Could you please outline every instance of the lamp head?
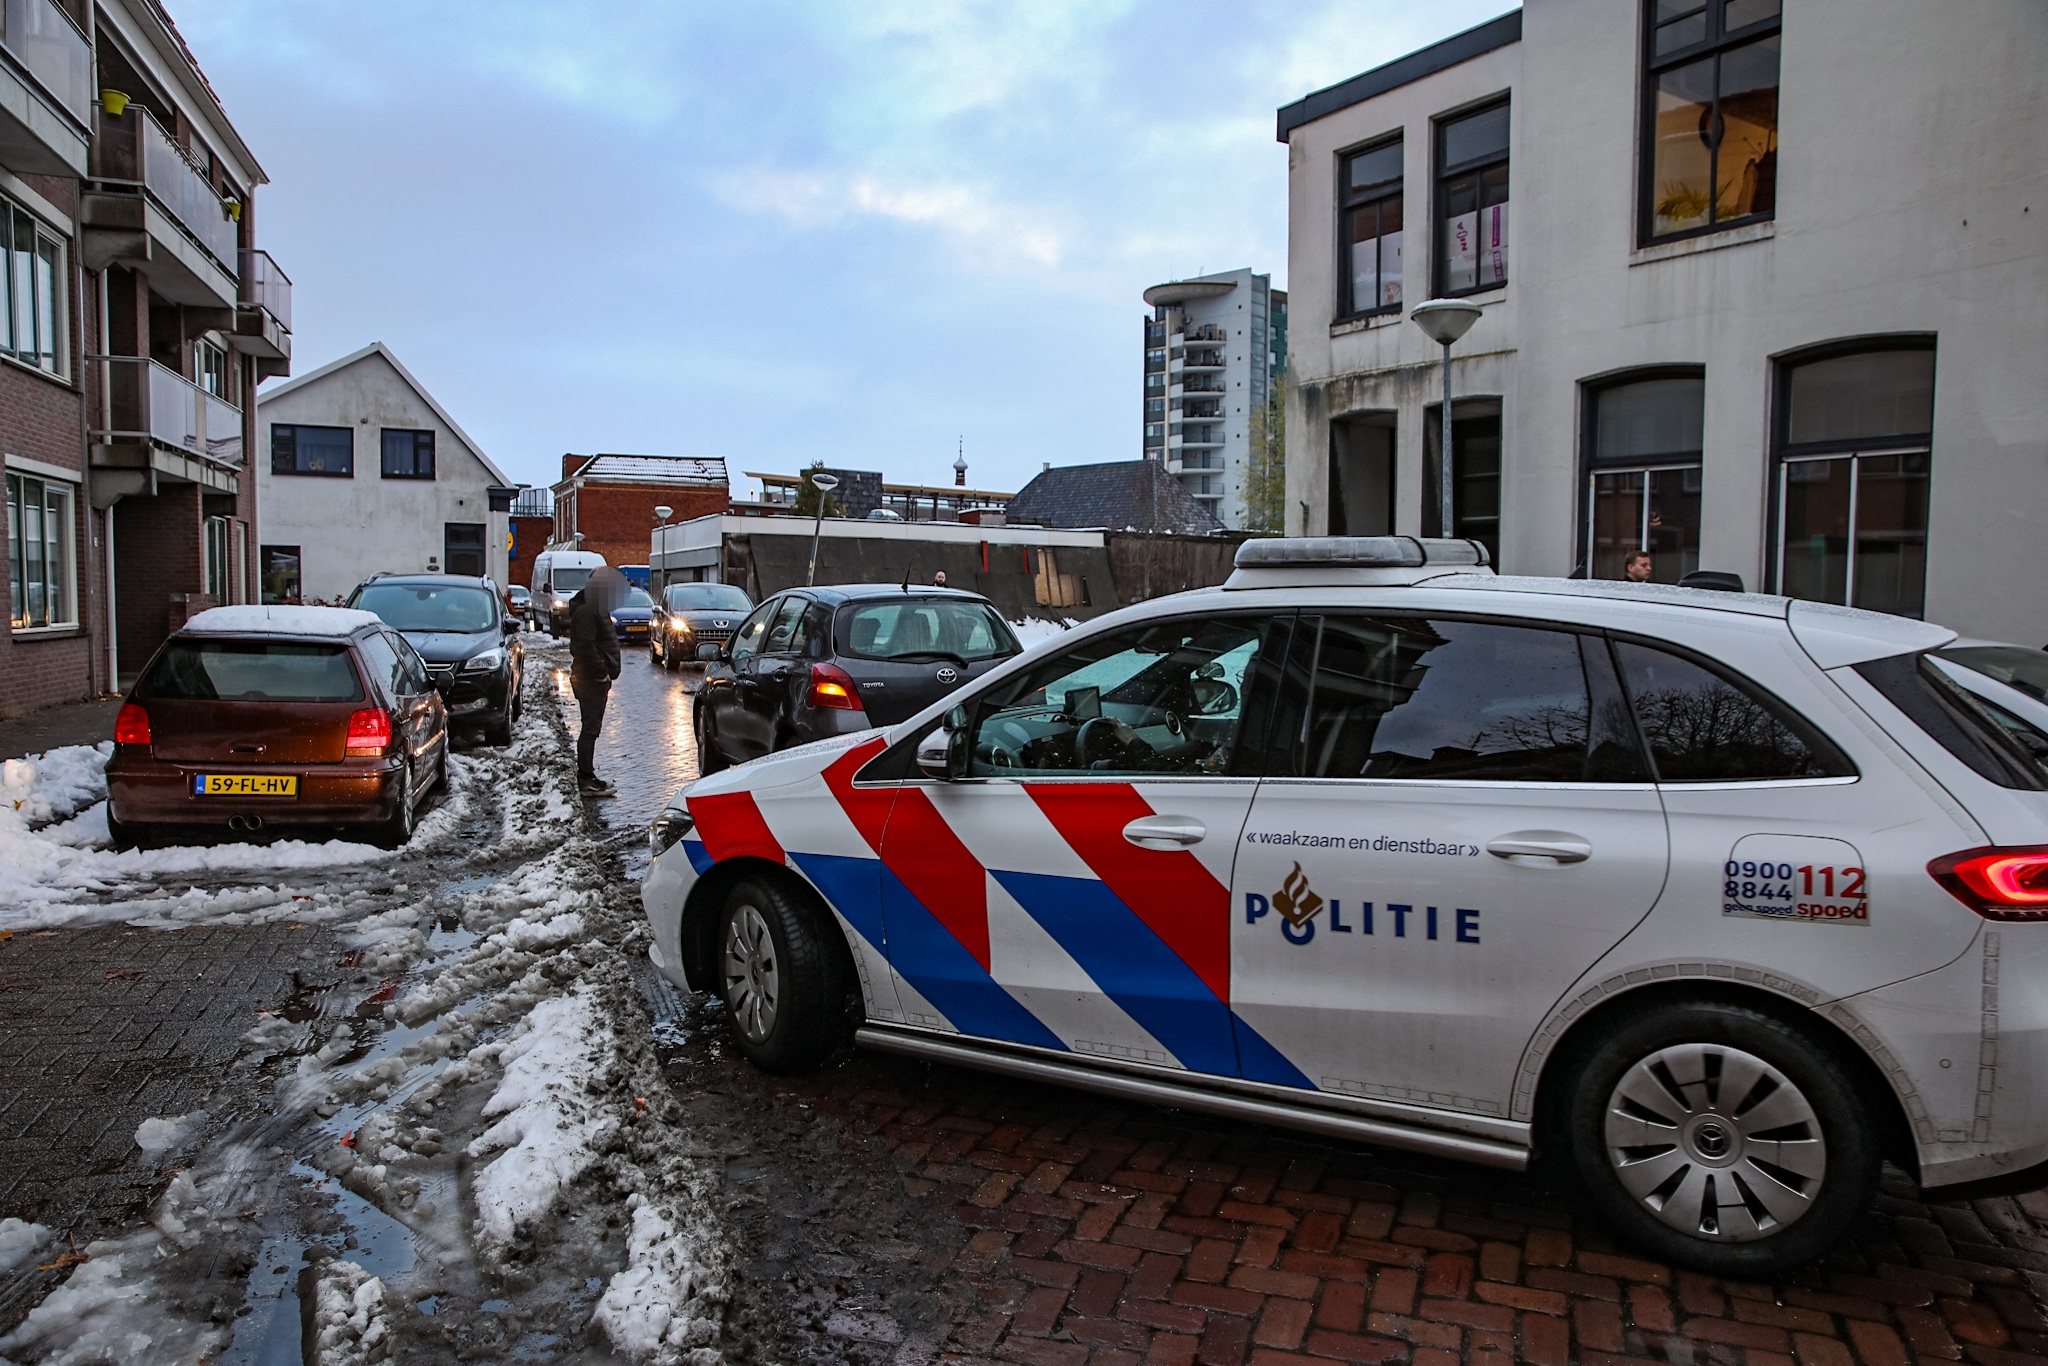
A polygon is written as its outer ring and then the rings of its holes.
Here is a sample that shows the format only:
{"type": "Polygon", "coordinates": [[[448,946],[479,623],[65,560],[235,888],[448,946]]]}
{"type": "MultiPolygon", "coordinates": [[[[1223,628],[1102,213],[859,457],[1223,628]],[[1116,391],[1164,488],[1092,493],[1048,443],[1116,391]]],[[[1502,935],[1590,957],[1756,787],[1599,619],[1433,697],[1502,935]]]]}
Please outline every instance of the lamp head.
{"type": "Polygon", "coordinates": [[[840,481],[837,477],[823,472],[819,472],[809,475],[811,484],[822,492],[829,492],[837,487],[840,481]]]}
{"type": "Polygon", "coordinates": [[[664,505],[658,505],[654,507],[653,511],[657,518],[664,522],[673,514],[673,510],[670,506],[664,505]]]}
{"type": "Polygon", "coordinates": [[[1450,345],[1462,338],[1483,313],[1478,305],[1459,299],[1432,299],[1416,305],[1410,311],[1410,319],[1433,340],[1442,345],[1450,345]]]}

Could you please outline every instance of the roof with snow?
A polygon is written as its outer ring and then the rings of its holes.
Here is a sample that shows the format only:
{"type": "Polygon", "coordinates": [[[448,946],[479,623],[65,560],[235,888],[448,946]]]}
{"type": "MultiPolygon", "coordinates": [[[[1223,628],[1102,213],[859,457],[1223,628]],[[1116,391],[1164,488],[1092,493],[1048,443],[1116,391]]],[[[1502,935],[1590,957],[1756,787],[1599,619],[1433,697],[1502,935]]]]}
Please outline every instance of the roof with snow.
{"type": "Polygon", "coordinates": [[[702,457],[600,453],[593,456],[572,474],[558,483],[557,488],[576,480],[642,484],[727,488],[729,483],[725,460],[720,457],[702,457]]]}
{"type": "Polygon", "coordinates": [[[1164,472],[1155,461],[1140,460],[1049,468],[1032,479],[1008,502],[1006,522],[1038,524],[1058,529],[1151,530],[1198,534],[1223,530],[1223,524],[1185,489],[1178,479],[1164,472]]]}
{"type": "Polygon", "coordinates": [[[382,341],[376,341],[352,353],[304,374],[262,391],[258,397],[259,406],[317,383],[372,356],[381,356],[400,376],[448,429],[480,462],[497,485],[507,488],[515,486],[502,471],[382,341]]]}
{"type": "Polygon", "coordinates": [[[334,638],[345,638],[364,627],[380,625],[380,618],[368,611],[318,606],[245,604],[219,607],[200,612],[186,622],[182,631],[195,634],[277,634],[334,638]]]}

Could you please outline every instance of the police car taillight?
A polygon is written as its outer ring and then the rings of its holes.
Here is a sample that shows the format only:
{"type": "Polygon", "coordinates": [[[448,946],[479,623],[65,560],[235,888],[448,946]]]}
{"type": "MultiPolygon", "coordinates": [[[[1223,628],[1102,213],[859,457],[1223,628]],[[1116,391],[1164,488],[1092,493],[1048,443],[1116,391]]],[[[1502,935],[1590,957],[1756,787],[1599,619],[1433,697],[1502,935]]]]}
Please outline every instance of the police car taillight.
{"type": "Polygon", "coordinates": [[[1929,873],[1959,900],[1989,919],[2007,921],[2048,921],[2048,846],[2032,846],[1976,848],[1935,859],[1928,866],[1929,873]]]}
{"type": "Polygon", "coordinates": [[[833,665],[821,663],[811,666],[808,700],[810,706],[828,709],[864,710],[855,682],[845,671],[833,665]]]}

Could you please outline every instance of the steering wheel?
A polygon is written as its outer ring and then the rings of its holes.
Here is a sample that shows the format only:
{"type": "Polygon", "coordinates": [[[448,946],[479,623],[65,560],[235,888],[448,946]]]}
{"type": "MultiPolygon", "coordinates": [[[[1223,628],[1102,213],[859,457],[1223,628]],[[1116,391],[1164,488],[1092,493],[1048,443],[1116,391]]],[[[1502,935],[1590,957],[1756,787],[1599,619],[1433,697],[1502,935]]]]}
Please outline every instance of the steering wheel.
{"type": "Polygon", "coordinates": [[[991,768],[1002,770],[1013,770],[1021,767],[1020,758],[1017,752],[997,742],[987,742],[978,747],[976,755],[977,761],[991,768]]]}
{"type": "Polygon", "coordinates": [[[1111,717],[1097,716],[1083,723],[1076,735],[1075,745],[1077,761],[1080,767],[1087,768],[1097,761],[1114,758],[1123,749],[1116,722],[1111,717]]]}

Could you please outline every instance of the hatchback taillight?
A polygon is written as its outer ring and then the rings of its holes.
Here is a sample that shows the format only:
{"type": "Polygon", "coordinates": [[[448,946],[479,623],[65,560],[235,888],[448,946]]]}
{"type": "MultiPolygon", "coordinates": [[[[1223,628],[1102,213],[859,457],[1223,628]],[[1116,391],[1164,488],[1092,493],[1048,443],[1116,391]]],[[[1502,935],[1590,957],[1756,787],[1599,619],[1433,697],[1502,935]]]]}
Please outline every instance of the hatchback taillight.
{"type": "Polygon", "coordinates": [[[1953,895],[1988,919],[2011,921],[2048,920],[2048,846],[1981,847],[1934,859],[1928,866],[1929,873],[1953,895]]]}
{"type": "Polygon", "coordinates": [[[393,736],[393,725],[391,715],[386,709],[380,707],[355,711],[349,719],[346,741],[347,757],[371,757],[383,754],[390,744],[393,736]]]}
{"type": "Polygon", "coordinates": [[[834,665],[821,663],[811,666],[808,702],[812,707],[858,711],[864,710],[855,682],[846,672],[834,665]]]}
{"type": "Polygon", "coordinates": [[[152,740],[149,718],[145,708],[131,702],[123,704],[117,715],[114,738],[117,744],[146,746],[151,744],[152,740]]]}

